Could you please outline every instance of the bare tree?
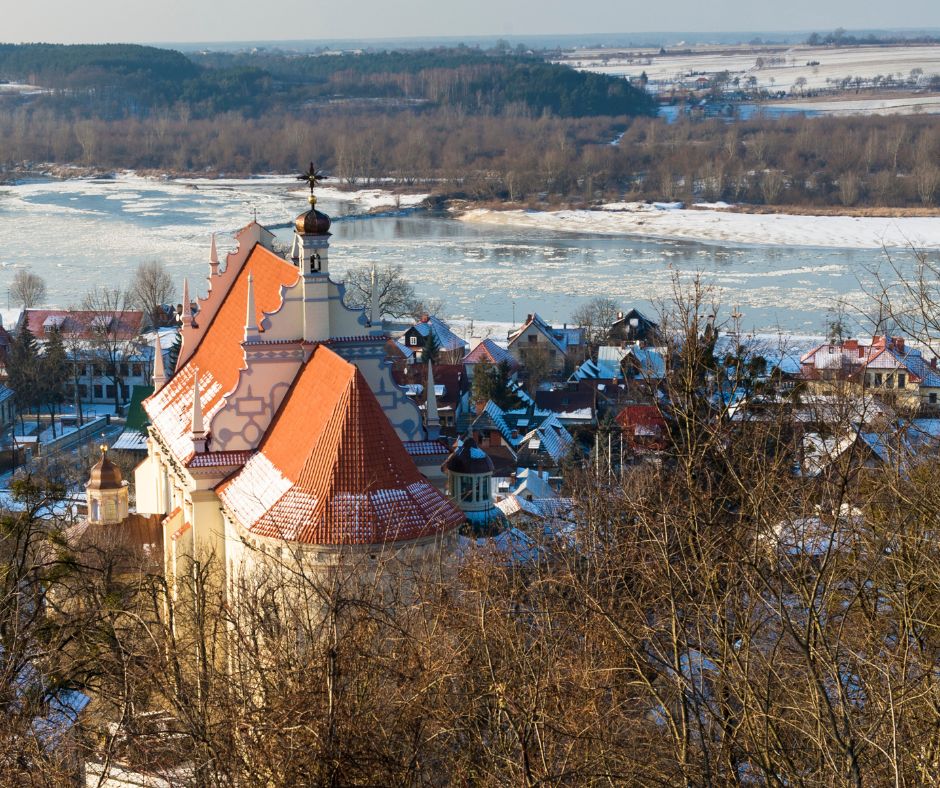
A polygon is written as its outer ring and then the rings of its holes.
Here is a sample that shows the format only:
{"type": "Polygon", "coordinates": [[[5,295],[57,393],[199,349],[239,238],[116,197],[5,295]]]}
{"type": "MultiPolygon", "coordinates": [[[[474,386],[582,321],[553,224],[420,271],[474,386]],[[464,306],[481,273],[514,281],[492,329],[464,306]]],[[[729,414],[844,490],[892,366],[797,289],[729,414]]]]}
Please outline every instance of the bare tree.
{"type": "Polygon", "coordinates": [[[162,306],[172,302],[175,291],[173,280],[160,260],[152,260],[139,264],[129,288],[130,298],[133,304],[144,312],[145,318],[150,326],[157,327],[163,325],[165,320],[162,306]]]}
{"type": "MultiPolygon", "coordinates": [[[[441,300],[423,301],[417,297],[413,286],[408,280],[401,265],[376,266],[376,281],[380,290],[379,303],[381,314],[396,318],[419,318],[424,314],[433,314],[442,317],[443,305],[441,300]]],[[[346,303],[351,306],[369,308],[372,298],[372,270],[370,265],[347,270],[345,281],[346,290],[345,297],[346,303]]]]}
{"type": "Polygon", "coordinates": [[[618,305],[613,299],[603,296],[597,296],[583,304],[572,313],[572,320],[586,330],[588,342],[599,342],[606,336],[612,324],[616,320],[618,313],[618,305]]]}
{"type": "Polygon", "coordinates": [[[85,296],[82,306],[88,313],[88,323],[86,327],[87,343],[92,362],[101,375],[110,380],[115,410],[119,411],[121,403],[126,399],[125,378],[128,373],[127,367],[142,352],[139,337],[139,313],[135,315],[131,299],[127,291],[98,286],[85,296]]]}
{"type": "Polygon", "coordinates": [[[43,278],[31,271],[19,270],[15,274],[10,287],[10,293],[15,302],[20,304],[23,309],[33,308],[42,304],[46,297],[46,284],[43,278]]]}

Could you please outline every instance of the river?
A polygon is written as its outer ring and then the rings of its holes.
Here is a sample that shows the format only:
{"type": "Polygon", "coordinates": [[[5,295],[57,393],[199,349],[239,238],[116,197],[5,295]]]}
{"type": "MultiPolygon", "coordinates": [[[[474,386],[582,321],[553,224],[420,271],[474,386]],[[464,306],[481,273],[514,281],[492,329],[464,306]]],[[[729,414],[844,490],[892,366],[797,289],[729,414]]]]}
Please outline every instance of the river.
{"type": "MultiPolygon", "coordinates": [[[[674,276],[685,282],[699,272],[728,313],[737,308],[747,329],[818,335],[834,302],[842,297],[863,308],[866,301],[859,281],[871,281],[867,271],[885,262],[882,251],[705,243],[576,234],[537,229],[475,225],[423,210],[399,216],[363,216],[361,204],[322,198],[319,207],[335,217],[331,247],[331,271],[338,280],[349,266],[400,264],[420,296],[444,300],[447,317],[510,323],[535,310],[551,321],[566,322],[581,303],[597,295],[610,296],[623,306],[652,310],[672,293],[674,276]]],[[[0,299],[18,269],[27,267],[46,278],[49,304],[75,306],[92,286],[125,286],[141,261],[161,259],[179,283],[187,275],[194,291],[203,287],[211,232],[218,233],[220,252],[231,245],[231,233],[256,215],[261,224],[276,225],[280,240],[289,241],[289,221],[306,207],[302,192],[289,178],[198,182],[148,179],[127,175],[113,179],[35,180],[0,188],[0,299]]]]}

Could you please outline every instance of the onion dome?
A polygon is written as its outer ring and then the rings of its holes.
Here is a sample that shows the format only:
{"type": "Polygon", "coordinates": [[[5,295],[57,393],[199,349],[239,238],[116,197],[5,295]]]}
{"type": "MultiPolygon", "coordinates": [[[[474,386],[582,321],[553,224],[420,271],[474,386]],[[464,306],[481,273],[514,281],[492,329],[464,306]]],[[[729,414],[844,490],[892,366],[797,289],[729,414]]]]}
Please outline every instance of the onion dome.
{"type": "Polygon", "coordinates": [[[92,467],[87,488],[87,489],[96,490],[110,490],[121,489],[124,483],[121,472],[117,465],[108,459],[106,452],[107,446],[101,446],[102,455],[100,461],[92,467]]]}
{"type": "Polygon", "coordinates": [[[494,469],[493,462],[485,452],[479,448],[472,437],[467,437],[460,442],[455,450],[445,462],[443,466],[444,470],[449,472],[470,475],[478,475],[492,473],[494,469]]]}
{"type": "Polygon", "coordinates": [[[295,221],[295,227],[297,232],[304,235],[328,235],[331,224],[331,220],[329,216],[315,209],[314,199],[311,199],[311,209],[297,217],[295,221]]]}

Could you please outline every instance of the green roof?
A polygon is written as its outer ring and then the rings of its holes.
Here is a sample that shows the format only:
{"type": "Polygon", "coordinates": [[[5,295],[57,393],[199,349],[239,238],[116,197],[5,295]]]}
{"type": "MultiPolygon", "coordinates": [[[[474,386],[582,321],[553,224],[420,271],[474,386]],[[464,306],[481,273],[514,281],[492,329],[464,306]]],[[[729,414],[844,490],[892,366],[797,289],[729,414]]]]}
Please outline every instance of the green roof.
{"type": "Polygon", "coordinates": [[[151,386],[145,386],[135,385],[132,390],[131,400],[128,406],[125,429],[144,432],[149,422],[148,417],[142,405],[142,401],[154,393],[154,388],[151,386]]]}

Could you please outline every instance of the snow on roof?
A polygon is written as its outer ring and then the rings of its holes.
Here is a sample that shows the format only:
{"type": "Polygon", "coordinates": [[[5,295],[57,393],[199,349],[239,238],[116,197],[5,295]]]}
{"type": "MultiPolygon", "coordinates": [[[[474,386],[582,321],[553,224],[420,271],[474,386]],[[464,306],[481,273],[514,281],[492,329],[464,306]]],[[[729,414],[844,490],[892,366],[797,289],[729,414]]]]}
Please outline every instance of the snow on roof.
{"type": "Polygon", "coordinates": [[[445,322],[434,316],[428,316],[427,319],[418,322],[413,327],[421,336],[426,337],[433,331],[438,344],[442,351],[446,351],[465,350],[468,346],[467,342],[454,333],[445,322]]]}
{"type": "Polygon", "coordinates": [[[136,451],[147,451],[147,435],[141,431],[125,429],[117,439],[111,446],[111,450],[136,451]]]}
{"type": "Polygon", "coordinates": [[[419,472],[358,368],[321,344],[302,369],[256,453],[237,474],[218,488],[220,497],[245,528],[261,536],[294,540],[310,544],[378,544],[424,537],[448,531],[464,521],[462,513],[419,472]]]}
{"type": "Polygon", "coordinates": [[[536,313],[528,316],[527,321],[518,329],[510,334],[509,339],[509,345],[512,346],[520,336],[522,336],[531,325],[537,330],[553,345],[562,353],[566,353],[567,345],[567,332],[557,332],[545,321],[536,313]],[[559,337],[557,333],[563,334],[559,337]]]}
{"type": "Polygon", "coordinates": [[[104,330],[108,330],[114,339],[123,340],[132,340],[139,336],[142,328],[144,315],[142,311],[136,310],[117,311],[104,313],[95,311],[83,310],[48,309],[28,309],[23,311],[19,319],[21,325],[26,325],[34,336],[41,340],[48,329],[57,328],[65,335],[76,338],[93,339],[104,330]]]}
{"type": "Polygon", "coordinates": [[[499,345],[493,340],[488,338],[483,340],[471,351],[463,359],[463,364],[474,364],[483,362],[484,360],[495,365],[505,362],[512,367],[518,366],[515,358],[504,348],[499,345]]]}
{"type": "Polygon", "coordinates": [[[252,275],[257,324],[261,324],[265,314],[277,311],[281,306],[283,289],[292,286],[299,277],[298,269],[259,244],[254,247],[193,352],[186,362],[156,394],[145,401],[144,405],[152,424],[179,460],[186,461],[194,453],[190,437],[195,371],[199,370],[201,399],[205,422],[210,425],[213,416],[224,406],[224,396],[236,388],[244,362],[243,342],[249,275],[252,275]]]}

